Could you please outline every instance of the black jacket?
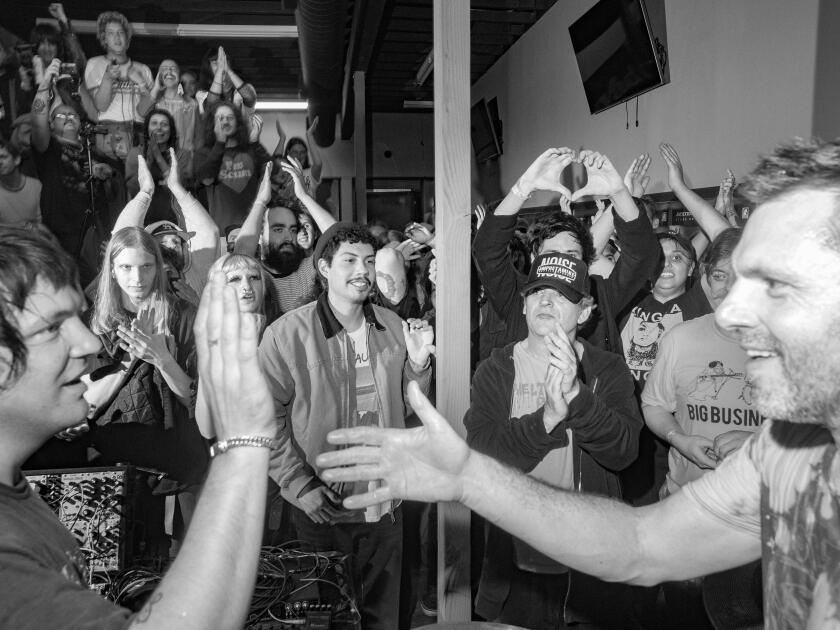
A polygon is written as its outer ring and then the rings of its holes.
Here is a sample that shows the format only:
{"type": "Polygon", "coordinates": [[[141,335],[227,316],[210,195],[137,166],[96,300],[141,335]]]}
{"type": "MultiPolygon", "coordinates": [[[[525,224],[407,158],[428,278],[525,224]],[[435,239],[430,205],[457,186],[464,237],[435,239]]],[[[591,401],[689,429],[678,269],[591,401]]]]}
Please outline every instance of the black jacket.
{"type": "MultiPolygon", "coordinates": [[[[636,295],[655,271],[659,257],[660,247],[645,213],[640,211],[638,218],[630,222],[623,221],[614,211],[614,220],[617,238],[622,248],[620,257],[609,277],[590,276],[590,294],[594,297],[596,305],[593,315],[578,335],[598,348],[621,353],[620,332],[617,323],[618,315],[636,295]]],[[[489,356],[490,350],[527,337],[527,327],[523,313],[524,300],[521,291],[528,278],[514,269],[507,245],[513,236],[518,216],[496,216],[488,213],[473,242],[473,257],[490,305],[497,317],[488,318],[489,324],[482,332],[480,360],[489,356]]]]}
{"type": "MultiPolygon", "coordinates": [[[[637,455],[639,433],[643,424],[634,396],[634,383],[621,356],[599,349],[582,339],[584,350],[579,369],[580,392],[569,406],[569,417],[550,433],[545,432],[542,409],[517,419],[510,418],[514,380],[513,343],[496,350],[478,368],[472,382],[472,403],[464,421],[469,445],[479,451],[526,472],[532,470],[550,450],[568,445],[566,429],[572,428],[575,490],[616,497],[622,496],[616,472],[631,464],[637,455]]],[[[582,573],[572,571],[564,611],[566,622],[585,621],[606,627],[620,627],[622,614],[619,606],[605,605],[605,600],[620,602],[623,585],[608,584],[582,573]]],[[[509,591],[509,577],[513,564],[512,537],[490,524],[475,611],[490,620],[498,615],[509,591]]]]}

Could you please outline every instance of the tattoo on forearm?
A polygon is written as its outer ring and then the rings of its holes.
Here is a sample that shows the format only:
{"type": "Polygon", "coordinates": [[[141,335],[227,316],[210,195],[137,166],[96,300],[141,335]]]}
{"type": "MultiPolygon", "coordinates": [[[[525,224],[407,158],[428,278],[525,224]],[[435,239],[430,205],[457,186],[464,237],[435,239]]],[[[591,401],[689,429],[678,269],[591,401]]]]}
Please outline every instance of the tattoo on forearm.
{"type": "Polygon", "coordinates": [[[149,621],[154,605],[161,601],[163,597],[163,593],[154,593],[138,613],[134,617],[132,620],[131,626],[146,624],[149,621]]]}
{"type": "Polygon", "coordinates": [[[385,285],[384,289],[381,282],[378,283],[381,291],[386,298],[393,302],[395,301],[397,290],[396,283],[391,275],[380,271],[376,272],[377,279],[382,279],[385,285]]]}
{"type": "Polygon", "coordinates": [[[36,114],[43,114],[46,110],[46,102],[40,98],[36,98],[33,103],[32,108],[32,112],[36,114]]]}

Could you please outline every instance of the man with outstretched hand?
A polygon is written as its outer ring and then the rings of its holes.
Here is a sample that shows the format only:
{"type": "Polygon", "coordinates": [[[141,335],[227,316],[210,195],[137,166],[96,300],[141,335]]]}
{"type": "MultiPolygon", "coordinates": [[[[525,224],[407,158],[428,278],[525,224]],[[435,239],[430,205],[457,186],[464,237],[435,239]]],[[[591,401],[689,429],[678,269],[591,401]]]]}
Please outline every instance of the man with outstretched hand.
{"type": "Polygon", "coordinates": [[[710,574],[762,558],[765,628],[811,627],[822,628],[840,625],[840,539],[837,474],[840,464],[840,288],[836,280],[840,272],[837,207],[840,188],[840,143],[797,140],[764,158],[744,186],[756,206],[731,261],[738,278],[716,313],[718,324],[738,339],[748,358],[745,366],[757,410],[768,418],[760,430],[712,471],[658,504],[633,508],[613,500],[551,488],[472,450],[413,387],[409,399],[425,426],[403,431],[367,427],[334,431],[328,438],[332,445],[361,445],[320,455],[316,462],[327,482],[381,480],[373,491],[345,499],[345,507],[357,509],[372,503],[401,498],[429,501],[458,501],[561,563],[607,580],[649,585],[710,574]]]}

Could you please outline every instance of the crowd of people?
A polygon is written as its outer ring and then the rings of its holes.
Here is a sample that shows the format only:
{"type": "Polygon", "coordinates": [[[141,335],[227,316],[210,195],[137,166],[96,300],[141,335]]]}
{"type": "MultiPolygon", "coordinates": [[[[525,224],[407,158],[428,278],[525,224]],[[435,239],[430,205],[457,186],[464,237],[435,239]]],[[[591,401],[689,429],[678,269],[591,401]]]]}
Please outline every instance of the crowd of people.
{"type": "MultiPolygon", "coordinates": [[[[734,211],[735,175],[726,172],[713,204],[687,186],[679,153],[666,142],[659,149],[669,188],[696,221],[696,229],[660,227],[655,203],[646,195],[652,156],[639,155],[622,175],[606,154],[553,147],[537,156],[501,201],[474,209],[474,375],[464,443],[429,404],[434,394],[436,247],[433,220],[404,227],[339,222],[315,199],[322,172],[310,125],[305,138],[282,138],[271,154],[261,143],[255,89],[236,73],[222,46],[208,52],[196,73],[167,58],[153,71],[128,56],[132,25],[116,11],[99,15],[99,41],[106,54],[87,60],[60,3],[49,6],[60,27],[33,28],[31,65],[20,63],[20,87],[32,103],[0,143],[0,573],[9,586],[0,597],[12,628],[41,627],[72,612],[79,625],[117,628],[145,617],[166,628],[168,616],[222,598],[212,572],[239,580],[231,606],[208,605],[194,627],[234,627],[242,621],[260,541],[351,554],[359,571],[359,608],[363,628],[406,629],[419,596],[420,524],[429,517],[425,502],[457,499],[487,519],[474,611],[478,618],[530,628],[712,628],[703,575],[729,570],[764,582],[764,623],[770,627],[837,622],[836,436],[837,292],[830,275],[837,267],[836,189],[840,184],[840,146],[815,142],[787,145],[765,160],[740,189],[763,209],[745,225],[734,211]],[[138,548],[172,566],[164,581],[136,617],[84,593],[84,562],[26,485],[20,470],[126,464],[137,467],[138,548]],[[538,189],[558,195],[558,208],[535,214],[522,208],[538,189]],[[585,169],[587,184],[574,192],[563,184],[563,172],[574,163],[585,169]],[[600,210],[581,220],[578,202],[594,199],[600,210]],[[184,583],[188,571],[200,571],[206,592],[184,583]],[[219,555],[201,548],[215,537],[229,546],[219,555]]],[[[754,597],[751,623],[760,625],[762,603],[754,597]]]]}

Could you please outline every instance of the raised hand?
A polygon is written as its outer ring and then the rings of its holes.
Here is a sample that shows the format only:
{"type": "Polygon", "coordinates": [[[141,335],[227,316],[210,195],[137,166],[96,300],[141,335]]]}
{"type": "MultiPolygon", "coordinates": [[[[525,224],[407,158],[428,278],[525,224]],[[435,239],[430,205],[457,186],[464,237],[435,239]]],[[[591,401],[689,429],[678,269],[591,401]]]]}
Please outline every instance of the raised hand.
{"type": "Polygon", "coordinates": [[[68,21],[67,17],[65,13],[64,8],[62,3],[51,3],[48,8],[49,14],[55,19],[61,23],[67,23],[68,21]]]}
{"type": "Polygon", "coordinates": [[[434,338],[434,330],[428,321],[413,318],[409,318],[407,321],[403,321],[402,325],[406,348],[409,359],[416,365],[425,367],[431,354],[435,353],[434,338]]]}
{"type": "Polygon", "coordinates": [[[332,444],[350,447],[318,455],[316,465],[323,469],[321,477],[328,482],[340,482],[382,480],[383,484],[372,491],[344,499],[344,505],[349,509],[359,509],[394,499],[409,499],[428,502],[445,501],[459,501],[463,496],[462,474],[470,459],[470,449],[421,392],[415,381],[408,384],[408,402],[421,420],[423,426],[412,429],[388,429],[368,426],[331,431],[326,440],[332,444]]]}
{"type": "Polygon", "coordinates": [[[138,161],[138,183],[141,191],[151,195],[154,193],[155,184],[145,159],[142,155],[138,155],[137,159],[138,161]]]}
{"type": "Polygon", "coordinates": [[[267,207],[271,200],[272,193],[271,182],[271,175],[272,165],[270,161],[265,164],[263,175],[261,179],[254,203],[256,204],[260,204],[267,207]]]}
{"type": "Polygon", "coordinates": [[[561,210],[564,214],[572,215],[571,200],[566,196],[561,194],[559,201],[559,205],[561,210]]]}
{"type": "Polygon", "coordinates": [[[402,255],[404,261],[409,262],[418,259],[420,256],[420,250],[423,246],[409,238],[396,245],[394,248],[402,255]]]}
{"type": "Polygon", "coordinates": [[[249,142],[252,144],[258,142],[264,122],[263,118],[257,114],[255,114],[250,117],[250,125],[249,142]]]}
{"type": "Polygon", "coordinates": [[[220,75],[224,74],[228,72],[228,61],[226,53],[223,47],[219,45],[217,53],[217,69],[216,74],[220,75]]]}
{"type": "Polygon", "coordinates": [[[314,134],[319,122],[319,117],[315,116],[312,121],[311,125],[306,129],[306,134],[307,138],[310,142],[310,146],[311,145],[314,134]]]}
{"type": "Polygon", "coordinates": [[[609,159],[600,152],[585,150],[580,153],[578,161],[584,166],[587,176],[587,184],[582,188],[577,190],[571,197],[572,203],[587,195],[612,196],[626,190],[623,180],[609,159]]]}
{"type": "Polygon", "coordinates": [[[169,150],[169,154],[170,160],[168,173],[166,173],[166,184],[170,189],[170,190],[182,188],[182,185],[180,181],[179,170],[178,171],[179,165],[178,160],[174,148],[170,147],[169,150]]]}
{"type": "Polygon", "coordinates": [[[624,176],[624,184],[633,197],[641,197],[644,193],[650,181],[650,177],[646,175],[651,162],[650,154],[645,153],[640,155],[634,159],[624,176]]]}
{"type": "Polygon", "coordinates": [[[310,196],[303,182],[303,170],[301,165],[296,158],[291,156],[281,159],[281,169],[292,178],[294,187],[295,194],[298,198],[302,198],[304,196],[310,196]]]}
{"type": "Polygon", "coordinates": [[[673,147],[666,143],[660,143],[660,153],[666,164],[668,172],[668,184],[671,189],[684,187],[686,186],[684,178],[683,169],[679,156],[673,147]]]}
{"type": "Polygon", "coordinates": [[[57,76],[59,75],[61,60],[56,58],[43,70],[43,74],[40,83],[40,88],[49,88],[57,76]]]}
{"type": "Polygon", "coordinates": [[[575,154],[573,150],[564,147],[548,149],[535,160],[518,180],[519,187],[524,193],[529,194],[535,190],[544,190],[558,192],[567,197],[572,197],[569,189],[561,183],[561,175],[568,165],[575,161],[575,154]]]}
{"type": "Polygon", "coordinates": [[[727,173],[721,182],[715,204],[715,209],[721,214],[725,215],[733,227],[737,227],[737,221],[736,212],[734,206],[734,190],[736,183],[734,174],[731,169],[727,169],[727,173]]]}
{"type": "Polygon", "coordinates": [[[239,436],[250,436],[275,438],[277,433],[273,399],[258,361],[258,332],[254,318],[241,316],[236,291],[226,283],[226,274],[219,270],[213,270],[203,294],[193,327],[195,335],[200,378],[213,422],[216,436],[221,440],[239,436]]]}
{"type": "Polygon", "coordinates": [[[405,235],[414,242],[421,245],[427,244],[434,239],[434,235],[425,226],[419,223],[413,222],[408,225],[405,231],[405,235]]]}

